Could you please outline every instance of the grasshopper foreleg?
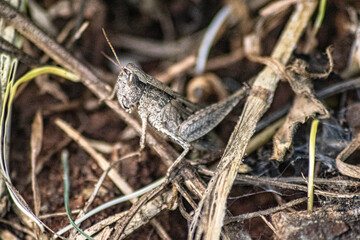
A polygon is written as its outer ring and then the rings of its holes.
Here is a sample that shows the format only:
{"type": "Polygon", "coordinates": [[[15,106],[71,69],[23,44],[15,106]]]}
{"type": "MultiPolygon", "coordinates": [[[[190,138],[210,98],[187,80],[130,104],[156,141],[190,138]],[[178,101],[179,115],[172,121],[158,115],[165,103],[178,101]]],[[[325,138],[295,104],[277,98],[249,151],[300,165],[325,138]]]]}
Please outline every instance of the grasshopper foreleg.
{"type": "Polygon", "coordinates": [[[141,117],[142,125],[142,129],[140,141],[140,147],[139,152],[141,152],[145,147],[146,136],[147,124],[147,116],[143,115],[141,117]]]}

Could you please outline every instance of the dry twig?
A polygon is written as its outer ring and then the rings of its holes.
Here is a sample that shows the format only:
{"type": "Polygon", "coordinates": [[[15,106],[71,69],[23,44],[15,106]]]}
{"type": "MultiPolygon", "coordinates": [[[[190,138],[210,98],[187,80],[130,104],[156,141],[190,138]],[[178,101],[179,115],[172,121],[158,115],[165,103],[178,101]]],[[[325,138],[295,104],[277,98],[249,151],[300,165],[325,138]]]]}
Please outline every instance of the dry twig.
{"type": "MultiPolygon", "coordinates": [[[[78,132],[63,121],[59,119],[58,118],[55,122],[63,131],[67,133],[69,137],[70,137],[86,150],[96,161],[98,164],[103,170],[104,171],[108,171],[109,167],[112,166],[108,162],[102,155],[98,153],[93,149],[85,138],[78,132]]],[[[125,194],[129,194],[133,192],[134,191],[130,185],[113,169],[111,169],[108,173],[109,178],[113,181],[116,186],[125,194]]],[[[153,226],[158,229],[161,225],[157,223],[158,222],[154,219],[155,220],[151,220],[151,222],[155,222],[153,226]]],[[[165,231],[161,227],[158,231],[162,233],[165,231]]],[[[134,199],[130,200],[134,203],[136,202],[136,199],[134,199]]]]}
{"type": "MultiPolygon", "coordinates": [[[[4,17],[8,23],[15,27],[21,34],[32,42],[47,54],[54,60],[61,65],[67,68],[80,76],[80,81],[100,99],[106,99],[110,94],[110,87],[106,85],[87,67],[69,53],[52,39],[34,25],[28,19],[5,2],[0,1],[0,16],[4,17]]],[[[147,134],[146,141],[149,146],[158,154],[167,166],[171,166],[173,159],[177,158],[178,154],[171,146],[161,139],[157,139],[151,134],[147,134]]],[[[137,121],[119,107],[118,103],[114,101],[106,100],[106,104],[112,109],[129,125],[133,127],[138,134],[141,134],[141,127],[137,121]]],[[[185,174],[186,179],[190,179],[185,182],[190,190],[197,195],[200,196],[204,190],[204,186],[195,173],[186,169],[185,171],[181,171],[181,174],[185,174]]]]}
{"type": "MultiPolygon", "coordinates": [[[[227,197],[237,174],[237,171],[241,163],[248,143],[255,129],[256,123],[269,107],[279,78],[270,67],[266,67],[258,76],[255,81],[242,113],[233,133],[226,148],[223,156],[215,174],[210,181],[206,191],[196,211],[190,228],[189,239],[200,239],[204,234],[204,239],[219,239],[225,213],[227,197]]],[[[315,0],[298,3],[278,43],[273,52],[272,57],[281,63],[286,64],[290,57],[293,50],[317,5],[315,0]]]]}

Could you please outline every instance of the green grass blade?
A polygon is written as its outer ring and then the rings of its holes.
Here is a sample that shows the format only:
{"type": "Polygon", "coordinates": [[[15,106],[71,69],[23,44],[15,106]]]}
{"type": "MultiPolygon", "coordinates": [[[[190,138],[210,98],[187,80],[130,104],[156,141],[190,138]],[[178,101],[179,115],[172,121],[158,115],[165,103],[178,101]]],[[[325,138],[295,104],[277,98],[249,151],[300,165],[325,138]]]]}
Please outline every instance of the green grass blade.
{"type": "Polygon", "coordinates": [[[315,119],[315,120],[312,121],[310,136],[309,147],[309,163],[308,182],[308,203],[307,207],[308,211],[312,211],[313,207],[314,195],[314,178],[315,158],[315,147],[317,130],[319,121],[315,119]]]}
{"type": "Polygon", "coordinates": [[[68,218],[73,227],[81,234],[87,238],[89,240],[94,240],[94,239],[81,230],[75,223],[72,219],[71,216],[71,212],[69,204],[69,194],[70,186],[69,175],[68,156],[68,151],[64,150],[65,151],[62,151],[61,159],[64,172],[63,178],[64,182],[64,199],[65,207],[67,215],[68,218]]]}
{"type": "MultiPolygon", "coordinates": [[[[1,175],[5,178],[5,182],[10,195],[12,199],[15,204],[22,212],[36,223],[39,227],[41,231],[44,231],[44,225],[41,220],[36,217],[18,192],[14,187],[11,182],[11,181],[7,165],[7,160],[8,156],[7,151],[7,140],[10,133],[10,129],[9,129],[11,113],[12,104],[16,91],[20,84],[30,80],[41,74],[47,73],[57,75],[65,78],[72,81],[77,81],[78,77],[72,73],[66,70],[59,67],[49,66],[45,66],[43,67],[37,68],[30,71],[23,76],[14,84],[14,72],[10,73],[8,78],[5,91],[3,97],[0,120],[1,124],[0,135],[0,155],[1,159],[0,163],[1,167],[1,175]]],[[[16,70],[17,61],[13,61],[11,66],[13,72],[15,68],[16,70]]]]}

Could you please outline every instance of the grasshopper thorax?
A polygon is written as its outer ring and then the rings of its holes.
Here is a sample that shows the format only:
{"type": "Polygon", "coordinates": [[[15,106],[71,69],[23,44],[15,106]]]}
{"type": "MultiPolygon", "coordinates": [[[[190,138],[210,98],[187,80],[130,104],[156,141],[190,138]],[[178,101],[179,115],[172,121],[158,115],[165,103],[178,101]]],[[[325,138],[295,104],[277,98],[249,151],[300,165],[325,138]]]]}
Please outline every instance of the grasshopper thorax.
{"type": "Polygon", "coordinates": [[[126,66],[121,69],[117,80],[117,97],[120,104],[123,109],[128,112],[131,113],[133,109],[137,106],[142,96],[145,89],[145,84],[139,80],[139,78],[134,71],[133,71],[126,66]]]}

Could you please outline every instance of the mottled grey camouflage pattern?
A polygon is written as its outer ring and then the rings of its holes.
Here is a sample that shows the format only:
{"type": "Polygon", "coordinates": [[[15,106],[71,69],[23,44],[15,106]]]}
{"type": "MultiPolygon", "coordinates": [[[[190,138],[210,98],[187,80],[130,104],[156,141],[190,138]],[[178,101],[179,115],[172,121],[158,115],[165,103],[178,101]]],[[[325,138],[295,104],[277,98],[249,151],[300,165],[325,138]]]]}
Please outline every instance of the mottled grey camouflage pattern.
{"type": "Polygon", "coordinates": [[[216,125],[220,123],[239,101],[246,91],[245,87],[226,99],[202,109],[179,94],[173,91],[168,87],[162,83],[144,72],[133,64],[129,64],[121,69],[114,91],[115,91],[119,102],[123,109],[130,113],[137,108],[137,111],[142,121],[142,133],[140,145],[143,149],[145,142],[146,127],[148,123],[159,132],[165,135],[183,147],[186,152],[189,151],[191,145],[197,149],[214,151],[218,149],[221,145],[218,139],[212,137],[206,136],[216,125]]]}

